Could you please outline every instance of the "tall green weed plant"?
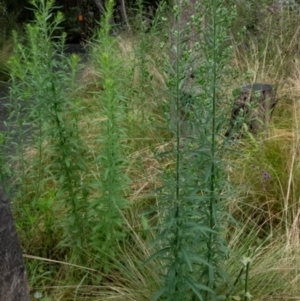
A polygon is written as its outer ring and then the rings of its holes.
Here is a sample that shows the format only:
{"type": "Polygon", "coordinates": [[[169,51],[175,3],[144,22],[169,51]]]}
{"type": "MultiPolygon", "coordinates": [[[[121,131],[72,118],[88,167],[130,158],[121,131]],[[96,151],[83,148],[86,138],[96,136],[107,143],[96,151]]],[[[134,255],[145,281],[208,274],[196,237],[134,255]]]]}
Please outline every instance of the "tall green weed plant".
{"type": "Polygon", "coordinates": [[[231,1],[225,7],[223,1],[217,0],[210,1],[205,0],[200,3],[195,2],[195,14],[191,16],[188,23],[182,26],[182,22],[185,5],[193,5],[189,2],[177,1],[172,10],[175,16],[175,28],[172,33],[174,65],[173,64],[174,76],[169,83],[172,117],[173,121],[171,127],[174,133],[174,147],[167,155],[174,163],[173,167],[165,171],[165,182],[159,194],[159,207],[161,218],[161,227],[156,243],[159,249],[152,258],[158,257],[165,263],[161,268],[164,278],[161,288],[154,296],[152,300],[206,300],[225,300],[231,292],[232,282],[223,267],[229,253],[222,233],[222,229],[226,222],[226,205],[232,194],[225,172],[226,161],[224,159],[228,142],[223,135],[223,130],[226,123],[226,112],[222,109],[227,101],[222,98],[224,86],[223,77],[229,71],[227,67],[232,54],[229,44],[228,32],[234,15],[234,6],[231,1]],[[185,83],[190,80],[189,71],[193,67],[195,79],[194,85],[198,85],[201,89],[191,89],[191,96],[185,89],[185,83]],[[191,49],[188,42],[191,32],[196,29],[199,38],[191,49]]]}
{"type": "Polygon", "coordinates": [[[10,119],[8,125],[8,136],[5,143],[9,149],[14,144],[13,153],[9,159],[13,161],[17,167],[14,177],[17,181],[21,204],[26,200],[31,211],[31,215],[36,216],[38,221],[40,200],[47,200],[49,185],[55,192],[56,205],[50,210],[65,211],[66,219],[62,222],[57,222],[56,228],[64,227],[63,241],[61,245],[69,246],[78,256],[83,245],[84,229],[84,218],[86,207],[84,189],[81,184],[80,174],[84,171],[85,167],[82,158],[83,144],[78,135],[78,120],[79,108],[76,104],[75,94],[76,88],[75,79],[79,59],[75,54],[68,58],[64,53],[66,34],[58,34],[61,30],[60,24],[63,20],[63,16],[54,5],[54,1],[43,1],[31,0],[36,21],[26,25],[25,41],[21,43],[18,34],[14,33],[15,52],[9,62],[11,81],[10,100],[10,119]],[[26,148],[30,145],[33,149],[33,156],[29,155],[26,148]]]}
{"type": "Polygon", "coordinates": [[[110,20],[112,16],[114,2],[110,0],[107,7],[107,13],[104,17],[99,31],[95,41],[93,52],[93,64],[95,69],[99,71],[101,84],[103,88],[103,91],[94,92],[99,107],[99,111],[103,117],[99,124],[99,135],[97,139],[100,144],[100,149],[99,154],[96,159],[96,163],[99,168],[99,174],[93,185],[99,192],[98,196],[90,202],[88,216],[91,229],[91,234],[89,238],[89,242],[93,253],[103,269],[107,272],[110,270],[110,262],[117,256],[116,251],[118,243],[125,237],[126,232],[124,229],[125,226],[124,211],[129,205],[125,195],[129,180],[125,172],[125,168],[127,164],[126,155],[126,141],[127,135],[125,125],[126,117],[125,113],[126,101],[126,91],[123,78],[121,61],[118,57],[118,45],[116,40],[111,34],[111,29],[110,20]]]}

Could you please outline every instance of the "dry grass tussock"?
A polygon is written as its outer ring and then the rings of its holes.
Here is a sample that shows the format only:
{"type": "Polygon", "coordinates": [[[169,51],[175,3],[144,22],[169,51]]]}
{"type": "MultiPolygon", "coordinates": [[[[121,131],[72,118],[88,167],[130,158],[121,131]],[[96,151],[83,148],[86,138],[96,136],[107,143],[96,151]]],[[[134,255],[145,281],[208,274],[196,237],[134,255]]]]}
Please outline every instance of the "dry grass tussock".
{"type": "MultiPolygon", "coordinates": [[[[232,199],[229,204],[229,209],[240,224],[230,237],[230,246],[234,253],[233,262],[229,261],[226,265],[235,269],[245,256],[251,256],[251,266],[250,273],[251,277],[249,290],[254,300],[260,301],[271,300],[289,301],[288,300],[299,300],[299,277],[300,255],[299,251],[300,235],[300,185],[300,174],[299,170],[300,162],[300,101],[300,59],[298,54],[294,54],[292,58],[285,54],[278,47],[278,55],[271,64],[267,58],[268,48],[266,43],[265,53],[261,54],[255,41],[250,40],[245,50],[240,46],[236,49],[232,64],[241,76],[236,79],[235,86],[257,82],[274,84],[277,89],[278,104],[275,109],[268,133],[257,137],[246,137],[235,144],[234,150],[243,155],[229,159],[235,168],[230,168],[229,177],[238,189],[239,197],[232,199]]],[[[287,46],[290,50],[295,42],[294,39],[287,46]]]]}

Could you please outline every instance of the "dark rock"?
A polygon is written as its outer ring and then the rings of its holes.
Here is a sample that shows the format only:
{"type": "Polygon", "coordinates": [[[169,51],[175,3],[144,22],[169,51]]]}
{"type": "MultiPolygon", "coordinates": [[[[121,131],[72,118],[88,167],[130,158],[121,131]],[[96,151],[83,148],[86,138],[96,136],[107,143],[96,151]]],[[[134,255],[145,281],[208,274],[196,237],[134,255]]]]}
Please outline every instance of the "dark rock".
{"type": "Polygon", "coordinates": [[[29,293],[27,281],[27,275],[23,261],[22,252],[17,235],[15,226],[8,199],[6,198],[2,187],[0,187],[0,301],[29,301],[29,293]]]}

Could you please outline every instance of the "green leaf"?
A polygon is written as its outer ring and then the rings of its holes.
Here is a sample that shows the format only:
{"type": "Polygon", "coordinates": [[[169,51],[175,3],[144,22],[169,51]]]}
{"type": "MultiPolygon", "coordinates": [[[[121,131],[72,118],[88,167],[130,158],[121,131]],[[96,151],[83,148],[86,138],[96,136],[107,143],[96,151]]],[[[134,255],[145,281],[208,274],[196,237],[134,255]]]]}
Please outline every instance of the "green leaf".
{"type": "Polygon", "coordinates": [[[168,253],[171,249],[171,247],[168,247],[164,248],[160,250],[152,255],[146,260],[144,264],[146,265],[147,264],[151,261],[156,259],[157,258],[162,256],[163,255],[168,253]]]}
{"type": "Polygon", "coordinates": [[[70,158],[66,157],[65,160],[64,160],[67,167],[68,168],[70,168],[70,158]]]}
{"type": "Polygon", "coordinates": [[[154,294],[154,296],[149,300],[154,301],[155,301],[157,300],[166,293],[167,290],[166,287],[164,287],[162,288],[154,294]]]}
{"type": "Polygon", "coordinates": [[[189,255],[185,248],[181,248],[181,251],[183,255],[183,257],[189,268],[189,271],[192,272],[193,272],[193,268],[190,256],[189,255]]]}
{"type": "Polygon", "coordinates": [[[200,290],[207,291],[212,294],[215,294],[215,292],[210,288],[208,286],[193,282],[189,279],[186,279],[187,283],[192,287],[194,287],[197,289],[195,290],[200,290]]]}
{"type": "Polygon", "coordinates": [[[199,300],[203,301],[204,300],[202,295],[199,289],[200,288],[196,286],[194,282],[187,278],[185,279],[188,285],[196,295],[197,296],[199,300]]]}
{"type": "Polygon", "coordinates": [[[145,216],[144,213],[141,217],[141,219],[142,225],[144,230],[148,230],[149,228],[148,220],[145,216]]]}

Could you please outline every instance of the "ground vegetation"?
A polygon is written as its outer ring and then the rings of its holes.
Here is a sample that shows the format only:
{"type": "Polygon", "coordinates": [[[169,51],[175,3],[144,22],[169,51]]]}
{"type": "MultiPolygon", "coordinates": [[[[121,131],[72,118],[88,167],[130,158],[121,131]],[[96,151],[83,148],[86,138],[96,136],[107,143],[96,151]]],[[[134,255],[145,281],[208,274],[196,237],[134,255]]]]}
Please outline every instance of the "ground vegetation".
{"type": "Polygon", "coordinates": [[[61,29],[64,16],[54,2],[31,0],[33,21],[5,36],[1,45],[0,59],[9,77],[10,90],[6,106],[8,116],[1,137],[1,180],[9,197],[25,258],[32,300],[122,301],[165,300],[179,301],[214,300],[293,300],[299,296],[299,172],[299,97],[300,93],[299,8],[297,1],[237,1],[211,0],[162,2],[150,19],[143,2],[138,2],[134,13],[128,13],[128,26],[120,31],[112,21],[115,5],[111,0],[107,2],[107,11],[93,35],[85,43],[85,56],[65,53],[67,37],[61,29]],[[240,126],[232,128],[233,134],[227,135],[233,104],[240,97],[241,87],[256,83],[271,85],[276,93],[276,103],[268,127],[254,133],[249,128],[244,112],[235,117],[240,126]]]}

